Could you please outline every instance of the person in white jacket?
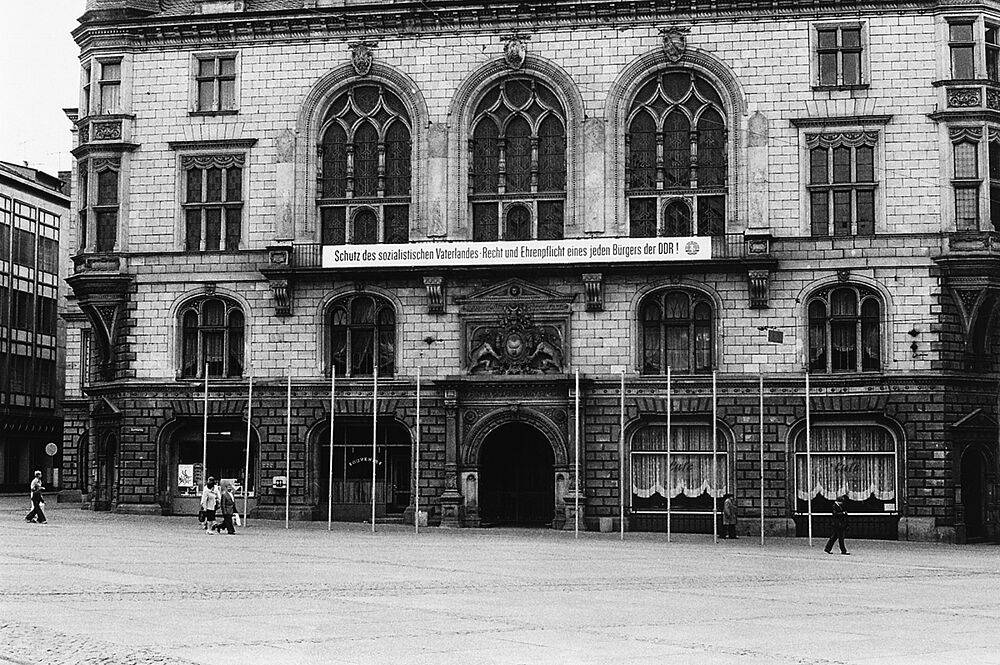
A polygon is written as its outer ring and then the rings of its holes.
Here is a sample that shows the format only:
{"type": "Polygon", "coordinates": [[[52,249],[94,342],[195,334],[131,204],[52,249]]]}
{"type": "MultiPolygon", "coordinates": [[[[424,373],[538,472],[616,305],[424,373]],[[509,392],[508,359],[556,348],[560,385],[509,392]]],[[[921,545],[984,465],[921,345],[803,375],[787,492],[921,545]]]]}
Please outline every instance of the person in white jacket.
{"type": "Polygon", "coordinates": [[[204,528],[207,533],[214,533],[213,528],[215,523],[216,511],[219,503],[220,497],[218,489],[215,484],[215,478],[209,477],[203,490],[201,498],[201,509],[204,514],[204,528]]]}

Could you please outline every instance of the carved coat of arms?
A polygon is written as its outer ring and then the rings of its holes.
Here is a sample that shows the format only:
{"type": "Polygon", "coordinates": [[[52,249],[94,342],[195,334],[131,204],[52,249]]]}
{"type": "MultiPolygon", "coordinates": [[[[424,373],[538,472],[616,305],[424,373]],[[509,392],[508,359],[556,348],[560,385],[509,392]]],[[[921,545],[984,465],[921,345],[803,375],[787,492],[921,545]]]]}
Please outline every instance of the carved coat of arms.
{"type": "Polygon", "coordinates": [[[373,61],[373,54],[372,50],[376,44],[372,42],[358,42],[350,45],[352,64],[358,76],[364,76],[368,74],[371,68],[373,61]]]}
{"type": "Polygon", "coordinates": [[[562,372],[563,357],[561,336],[556,328],[550,326],[536,325],[522,307],[508,306],[496,325],[480,327],[472,336],[468,361],[470,374],[542,374],[562,372]]]}
{"type": "Polygon", "coordinates": [[[675,63],[682,59],[686,51],[687,45],[686,41],[687,35],[690,31],[690,28],[677,26],[673,26],[659,30],[663,40],[663,47],[665,55],[670,62],[675,63]]]}
{"type": "Polygon", "coordinates": [[[523,39],[517,36],[511,36],[506,39],[504,46],[504,59],[508,66],[514,69],[520,69],[523,65],[526,57],[527,47],[523,39]]]}

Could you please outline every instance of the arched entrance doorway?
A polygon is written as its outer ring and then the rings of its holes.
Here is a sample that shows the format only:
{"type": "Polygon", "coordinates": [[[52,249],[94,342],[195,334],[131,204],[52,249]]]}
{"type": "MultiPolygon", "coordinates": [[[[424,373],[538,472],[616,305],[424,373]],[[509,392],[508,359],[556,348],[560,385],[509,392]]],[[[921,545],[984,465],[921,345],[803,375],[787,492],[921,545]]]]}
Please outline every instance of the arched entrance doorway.
{"type": "MultiPolygon", "coordinates": [[[[317,432],[315,463],[315,472],[319,518],[326,520],[329,508],[333,521],[362,521],[371,519],[372,483],[372,421],[370,417],[343,417],[337,416],[334,429],[332,479],[330,463],[331,449],[329,427],[324,427],[317,432]]],[[[412,471],[411,438],[407,428],[391,418],[379,418],[377,425],[377,443],[375,455],[375,490],[376,518],[400,518],[410,504],[412,471]]]]}
{"type": "Polygon", "coordinates": [[[479,459],[479,510],[482,525],[544,526],[552,523],[555,510],[554,454],[550,443],[540,431],[525,423],[507,423],[489,434],[482,444],[479,459]]]}
{"type": "Polygon", "coordinates": [[[117,498],[118,468],[118,436],[113,432],[104,432],[99,441],[97,452],[97,457],[95,461],[96,475],[94,486],[95,497],[93,503],[93,510],[111,510],[117,498]]]}
{"type": "Polygon", "coordinates": [[[180,421],[173,432],[168,435],[163,476],[166,486],[161,489],[165,491],[171,514],[179,515],[193,515],[198,513],[200,506],[200,493],[206,478],[213,477],[218,481],[228,480],[234,486],[234,494],[242,511],[244,487],[250,500],[247,509],[253,510],[258,474],[258,441],[255,433],[251,433],[250,462],[250,474],[246,478],[246,446],[247,428],[245,419],[212,417],[209,422],[206,446],[203,420],[199,418],[180,421]],[[203,456],[207,465],[203,469],[203,456]]]}
{"type": "Polygon", "coordinates": [[[970,446],[963,453],[961,463],[961,494],[967,540],[976,540],[986,537],[986,478],[987,460],[982,451],[976,446],[970,446]]]}

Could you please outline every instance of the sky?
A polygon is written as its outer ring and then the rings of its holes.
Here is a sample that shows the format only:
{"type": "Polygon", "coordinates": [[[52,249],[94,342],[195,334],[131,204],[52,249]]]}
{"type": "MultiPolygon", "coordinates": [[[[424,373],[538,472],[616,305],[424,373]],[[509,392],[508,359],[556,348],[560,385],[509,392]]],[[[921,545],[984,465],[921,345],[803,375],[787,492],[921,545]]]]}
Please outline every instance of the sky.
{"type": "Polygon", "coordinates": [[[0,161],[28,165],[54,175],[60,170],[70,170],[71,124],[62,109],[78,107],[79,63],[79,50],[69,33],[79,24],[77,20],[84,12],[86,0],[0,0],[0,90],[5,91],[0,97],[0,161]]]}

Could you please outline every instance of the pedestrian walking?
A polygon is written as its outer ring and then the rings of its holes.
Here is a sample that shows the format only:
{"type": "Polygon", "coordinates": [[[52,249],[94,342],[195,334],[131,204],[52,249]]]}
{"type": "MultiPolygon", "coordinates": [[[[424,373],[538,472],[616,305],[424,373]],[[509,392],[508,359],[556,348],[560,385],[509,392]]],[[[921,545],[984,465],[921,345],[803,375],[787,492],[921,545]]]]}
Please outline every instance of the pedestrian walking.
{"type": "Polygon", "coordinates": [[[832,514],[833,532],[824,549],[827,554],[831,554],[834,543],[839,541],[840,553],[843,555],[849,555],[845,545],[844,538],[848,524],[848,515],[845,505],[847,498],[845,494],[837,497],[832,508],[832,514]]]}
{"type": "Polygon", "coordinates": [[[45,488],[42,485],[42,472],[36,470],[33,479],[30,484],[30,498],[32,505],[32,509],[25,517],[25,522],[43,524],[48,523],[43,510],[44,506],[44,498],[42,492],[45,488]]]}
{"type": "Polygon", "coordinates": [[[215,530],[221,534],[224,527],[229,535],[235,534],[234,522],[233,522],[236,506],[231,484],[226,481],[222,481],[221,485],[222,489],[220,500],[220,508],[223,520],[221,524],[214,525],[215,530]]]}
{"type": "Polygon", "coordinates": [[[212,533],[214,528],[216,513],[220,498],[218,490],[215,485],[215,478],[209,477],[203,490],[201,501],[201,509],[204,513],[204,528],[207,533],[212,533]]]}
{"type": "Polygon", "coordinates": [[[736,529],[737,523],[737,511],[734,494],[728,493],[723,496],[723,517],[722,515],[723,531],[722,538],[737,539],[736,529]]]}

